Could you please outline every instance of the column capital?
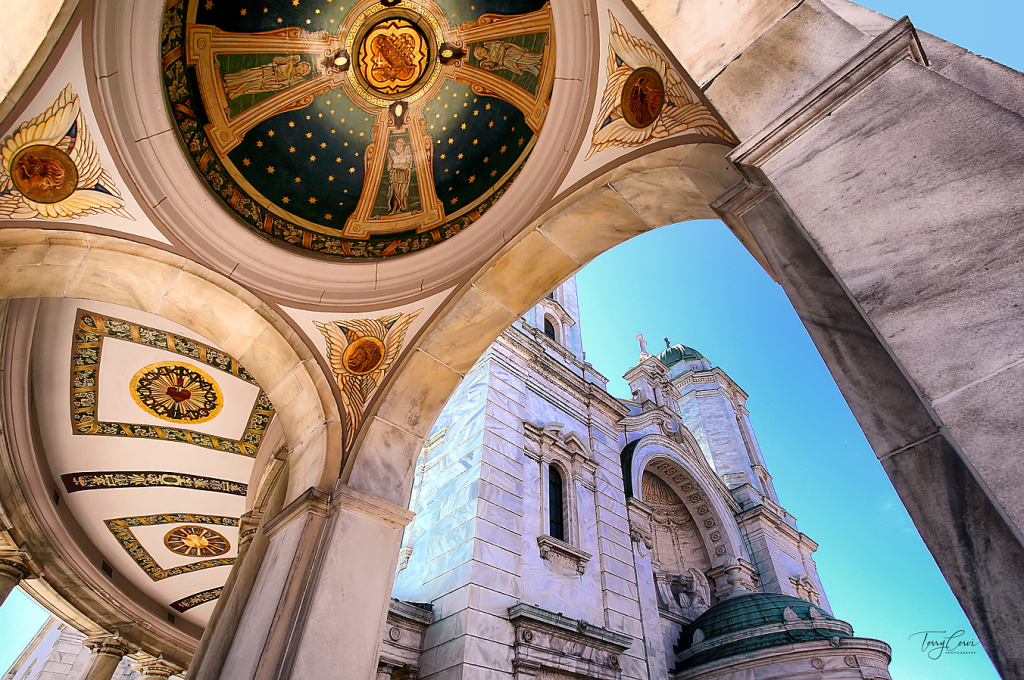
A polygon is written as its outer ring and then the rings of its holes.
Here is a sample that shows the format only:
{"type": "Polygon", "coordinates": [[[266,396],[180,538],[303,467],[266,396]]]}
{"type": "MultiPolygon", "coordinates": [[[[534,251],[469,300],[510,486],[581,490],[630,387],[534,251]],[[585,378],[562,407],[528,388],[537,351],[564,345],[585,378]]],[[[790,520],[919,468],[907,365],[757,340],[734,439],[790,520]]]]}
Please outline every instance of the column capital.
{"type": "Polygon", "coordinates": [[[22,553],[0,553],[0,575],[4,575],[9,576],[19,581],[28,578],[33,574],[27,556],[22,553]]]}
{"type": "Polygon", "coordinates": [[[89,638],[82,641],[83,646],[90,650],[93,654],[111,656],[119,659],[124,656],[139,652],[139,647],[128,640],[118,635],[111,635],[101,637],[89,638]]]}
{"type": "Polygon", "coordinates": [[[132,669],[141,675],[141,680],[165,680],[174,675],[178,675],[184,673],[185,669],[161,658],[157,659],[138,663],[132,665],[132,669]]]}

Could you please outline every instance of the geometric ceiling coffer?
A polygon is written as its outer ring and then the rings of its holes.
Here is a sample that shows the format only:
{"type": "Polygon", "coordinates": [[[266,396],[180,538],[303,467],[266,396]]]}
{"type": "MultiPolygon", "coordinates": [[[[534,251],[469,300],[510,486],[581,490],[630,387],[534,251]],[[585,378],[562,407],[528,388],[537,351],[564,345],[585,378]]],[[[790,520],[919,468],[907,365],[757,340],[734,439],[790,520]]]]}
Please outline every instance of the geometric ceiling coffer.
{"type": "Polygon", "coordinates": [[[223,535],[211,529],[190,525],[173,529],[165,535],[164,544],[170,551],[180,555],[192,557],[215,557],[227,553],[230,549],[229,543],[223,535]]]}
{"type": "MultiPolygon", "coordinates": [[[[217,349],[191,339],[160,330],[79,309],[73,340],[71,363],[71,413],[73,432],[79,435],[138,437],[179,442],[251,457],[255,457],[263,436],[274,414],[273,406],[263,390],[258,393],[241,439],[236,440],[178,428],[124,423],[102,422],[98,420],[99,383],[98,379],[103,338],[108,337],[157,348],[183,356],[258,386],[256,380],[234,359],[217,349]]],[[[212,391],[217,396],[216,409],[209,412],[209,418],[201,415],[210,408],[207,402],[196,413],[207,420],[214,417],[223,400],[211,377],[193,366],[186,366],[189,376],[181,375],[166,378],[171,383],[163,389],[166,399],[159,403],[174,402],[178,411],[168,406],[165,414],[184,413],[180,404],[193,399],[188,384],[196,385],[196,394],[212,391]],[[182,385],[176,384],[187,377],[199,381],[182,385]],[[176,402],[174,397],[183,398],[187,389],[189,393],[184,402],[176,402]]],[[[159,383],[147,378],[148,399],[158,402],[155,392],[159,383]]],[[[133,394],[140,406],[156,415],[161,415],[145,404],[133,381],[133,394]]],[[[175,422],[204,422],[199,420],[183,419],[175,422]]],[[[160,364],[142,369],[144,374],[160,364]]],[[[166,420],[173,418],[160,416],[166,420]]]]}
{"type": "Polygon", "coordinates": [[[189,156],[215,194],[249,226],[299,248],[342,257],[382,258],[420,250],[452,237],[474,223],[507,190],[534,147],[548,111],[554,76],[554,29],[550,4],[541,0],[360,0],[353,2],[269,0],[247,12],[230,3],[171,0],[164,16],[162,42],[164,81],[176,126],[189,156]]]}
{"type": "Polygon", "coordinates": [[[587,158],[610,146],[639,147],[653,140],[685,132],[734,144],[736,140],[704,102],[694,84],[670,66],[657,47],[651,43],[630,35],[609,11],[611,30],[607,68],[607,81],[587,158]]]}
{"type": "Polygon", "coordinates": [[[146,471],[105,471],[103,472],[86,472],[61,474],[61,479],[68,493],[89,490],[154,487],[170,487],[223,493],[245,497],[249,486],[244,483],[214,478],[179,473],[146,471]]]}
{"type": "MultiPolygon", "coordinates": [[[[149,553],[137,540],[132,530],[133,527],[180,523],[228,526],[238,526],[239,522],[238,518],[192,514],[162,514],[106,520],[105,524],[128,554],[153,581],[157,581],[174,576],[219,566],[232,565],[236,558],[221,558],[207,559],[167,569],[160,567],[149,553]]],[[[225,545],[228,542],[221,537],[225,545]]]]}
{"type": "Polygon", "coordinates": [[[190,595],[171,603],[170,607],[181,613],[205,603],[217,600],[220,596],[224,586],[219,586],[190,595]]]}
{"type": "Polygon", "coordinates": [[[160,362],[138,370],[131,382],[131,395],[139,406],[157,417],[171,422],[200,423],[208,422],[218,415],[223,406],[223,394],[213,378],[198,368],[174,362],[160,362]]]}
{"type": "Polygon", "coordinates": [[[410,313],[395,313],[376,319],[351,319],[327,322],[313,321],[314,325],[320,330],[326,340],[329,362],[339,388],[342,402],[343,436],[343,452],[347,453],[350,449],[363,418],[363,411],[371,396],[382,383],[384,377],[399,355],[409,326],[422,313],[422,309],[410,313]]]}

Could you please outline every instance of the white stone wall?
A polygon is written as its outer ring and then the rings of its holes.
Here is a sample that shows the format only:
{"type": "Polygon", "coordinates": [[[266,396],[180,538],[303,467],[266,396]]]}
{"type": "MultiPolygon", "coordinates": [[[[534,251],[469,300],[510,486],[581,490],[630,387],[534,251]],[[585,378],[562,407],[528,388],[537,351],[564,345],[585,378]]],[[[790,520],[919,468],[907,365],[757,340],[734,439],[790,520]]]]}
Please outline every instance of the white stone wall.
{"type": "MultiPolygon", "coordinates": [[[[408,527],[393,594],[401,600],[434,604],[434,619],[425,634],[419,669],[421,679],[512,678],[514,630],[508,619],[508,608],[521,602],[633,637],[632,645],[620,658],[623,679],[666,679],[683,619],[660,608],[649,549],[632,538],[619,455],[629,441],[662,432],[657,422],[628,433],[619,423],[629,409],[606,393],[604,380],[581,362],[582,348],[578,322],[570,326],[575,334],[561,336],[573,345],[565,349],[529,327],[551,313],[551,301],[543,302],[502,335],[469,372],[436,422],[418,464],[411,508],[417,515],[408,527]],[[548,469],[558,465],[566,486],[565,542],[571,549],[543,556],[537,539],[548,535],[548,469]],[[582,574],[577,570],[581,552],[590,555],[582,574]]],[[[752,432],[741,434],[742,394],[725,376],[701,359],[695,368],[715,374],[715,381],[682,385],[678,411],[716,472],[731,487],[751,490],[735,504],[747,518],[738,534],[762,571],[764,590],[796,594],[788,576],[807,573],[827,607],[810,555],[817,546],[795,529],[795,521],[759,491],[751,462],[763,463],[752,432]],[[767,502],[775,514],[758,511],[767,502]]],[[[556,289],[556,303],[579,318],[574,279],[556,289]]]]}

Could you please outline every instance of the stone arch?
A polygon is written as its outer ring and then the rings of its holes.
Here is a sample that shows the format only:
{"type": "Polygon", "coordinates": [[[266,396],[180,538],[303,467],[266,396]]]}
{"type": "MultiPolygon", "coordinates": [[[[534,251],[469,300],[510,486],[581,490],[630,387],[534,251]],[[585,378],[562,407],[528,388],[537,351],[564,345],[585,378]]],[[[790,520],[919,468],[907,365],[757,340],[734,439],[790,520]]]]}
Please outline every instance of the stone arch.
{"type": "Polygon", "coordinates": [[[220,345],[247,368],[274,404],[289,450],[289,476],[286,497],[290,501],[312,486],[328,493],[334,488],[341,465],[341,423],[331,388],[313,355],[287,323],[271,308],[237,284],[185,258],[152,247],[110,237],[75,232],[11,229],[0,232],[0,251],[5,256],[0,266],[0,299],[25,298],[81,298],[122,305],[159,316],[186,327],[220,345]]]}
{"type": "MultiPolygon", "coordinates": [[[[408,503],[416,458],[422,441],[460,380],[500,333],[593,258],[629,238],[678,221],[720,218],[709,203],[741,177],[724,157],[730,148],[719,144],[685,144],[656,151],[627,162],[590,180],[554,206],[489,261],[479,274],[450,299],[373,406],[354,448],[362,451],[348,460],[341,481],[355,488],[372,492],[388,502],[404,507],[408,503]]],[[[733,230],[763,264],[763,255],[740,221],[733,230]]]]}
{"type": "Polygon", "coordinates": [[[726,489],[703,459],[688,454],[678,444],[660,435],[647,435],[634,447],[630,470],[634,496],[643,501],[640,481],[644,472],[649,470],[662,479],[678,496],[694,519],[713,567],[721,566],[731,559],[739,558],[748,559],[747,553],[733,517],[738,508],[726,489]]]}

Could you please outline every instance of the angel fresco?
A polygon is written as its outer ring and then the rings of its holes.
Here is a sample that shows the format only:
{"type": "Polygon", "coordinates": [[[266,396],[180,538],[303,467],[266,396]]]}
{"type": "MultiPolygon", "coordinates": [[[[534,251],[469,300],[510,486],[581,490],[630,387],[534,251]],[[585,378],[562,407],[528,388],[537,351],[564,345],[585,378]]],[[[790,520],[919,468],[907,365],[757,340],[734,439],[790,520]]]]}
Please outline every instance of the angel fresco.
{"type": "Polygon", "coordinates": [[[364,407],[373,394],[382,383],[384,377],[397,359],[404,342],[406,331],[422,310],[409,313],[397,313],[374,319],[348,319],[343,321],[313,322],[323,335],[326,341],[328,358],[339,388],[343,407],[343,437],[346,450],[352,445],[354,437],[362,421],[364,407]]]}
{"type": "Polygon", "coordinates": [[[518,75],[527,72],[539,77],[543,54],[529,51],[525,48],[514,43],[496,40],[484,42],[482,46],[474,48],[474,54],[479,61],[479,68],[490,71],[501,70],[508,70],[518,75]]]}
{"type": "Polygon", "coordinates": [[[608,147],[638,147],[652,140],[686,132],[709,136],[735,142],[732,136],[653,44],[628,34],[624,26],[609,12],[611,27],[606,84],[592,137],[592,144],[586,158],[608,147]]]}
{"type": "Polygon", "coordinates": [[[111,177],[103,167],[86,125],[78,97],[69,84],[44,113],[22,124],[4,140],[0,149],[0,219],[42,219],[67,220],[100,213],[110,213],[129,219],[133,219],[124,209],[125,204],[111,177]]]}
{"type": "Polygon", "coordinates": [[[409,211],[408,197],[414,159],[411,148],[407,146],[404,139],[397,139],[392,150],[387,151],[387,169],[389,173],[388,205],[390,214],[409,211]]]}
{"type": "Polygon", "coordinates": [[[287,88],[300,82],[311,73],[312,67],[308,62],[302,61],[299,55],[275,56],[272,62],[223,75],[227,96],[232,100],[243,96],[275,91],[287,88]]]}

